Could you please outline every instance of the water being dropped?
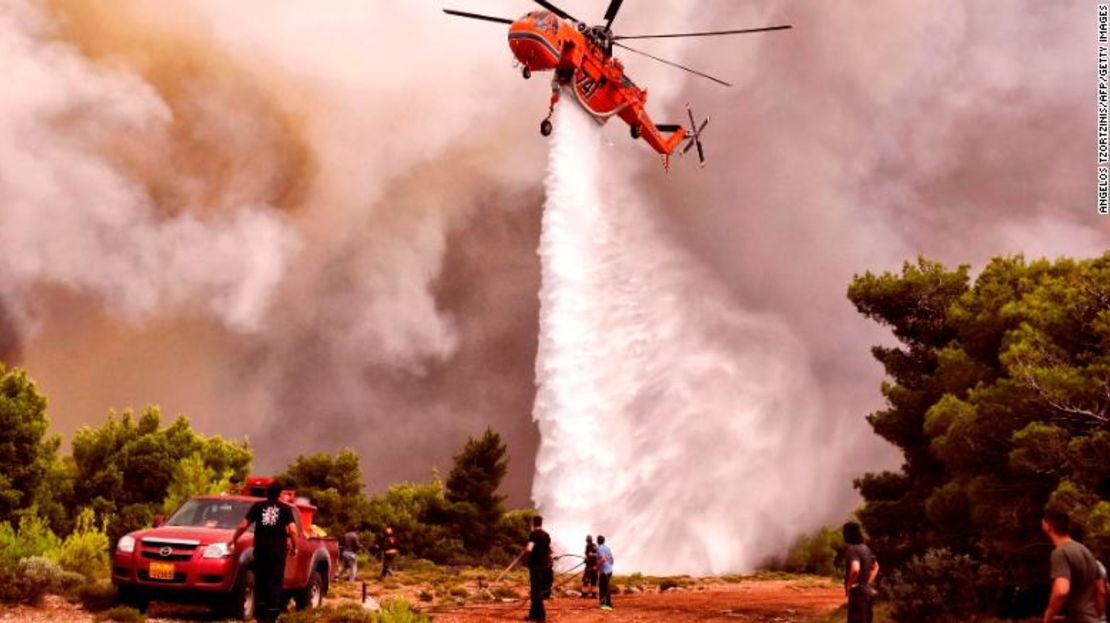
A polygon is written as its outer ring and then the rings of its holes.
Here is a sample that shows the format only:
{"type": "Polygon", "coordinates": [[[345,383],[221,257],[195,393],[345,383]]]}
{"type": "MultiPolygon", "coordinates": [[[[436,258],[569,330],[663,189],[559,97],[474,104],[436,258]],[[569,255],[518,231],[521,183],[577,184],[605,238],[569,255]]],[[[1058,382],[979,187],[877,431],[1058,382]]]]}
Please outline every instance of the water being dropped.
{"type": "Polygon", "coordinates": [[[549,531],[566,552],[580,549],[586,534],[605,534],[614,550],[619,573],[718,573],[749,570],[770,555],[779,553],[793,537],[817,524],[825,507],[829,480],[814,411],[806,401],[812,381],[804,352],[788,329],[775,320],[743,310],[709,272],[669,236],[658,212],[625,181],[605,174],[599,126],[576,105],[562,105],[558,112],[550,155],[540,249],[542,276],[539,349],[536,364],[537,394],[533,415],[542,434],[532,495],[549,531]]]}

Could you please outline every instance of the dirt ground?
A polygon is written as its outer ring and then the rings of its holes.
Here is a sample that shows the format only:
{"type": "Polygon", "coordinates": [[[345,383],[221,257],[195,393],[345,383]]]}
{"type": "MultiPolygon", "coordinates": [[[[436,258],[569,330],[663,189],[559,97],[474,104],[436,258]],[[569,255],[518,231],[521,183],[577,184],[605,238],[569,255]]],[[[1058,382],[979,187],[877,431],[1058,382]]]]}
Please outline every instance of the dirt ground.
{"type": "MultiPolygon", "coordinates": [[[[662,593],[652,592],[616,596],[614,600],[614,611],[601,612],[593,599],[560,597],[547,603],[548,621],[583,623],[615,621],[719,622],[746,623],[799,623],[822,619],[844,602],[843,589],[832,583],[815,584],[808,581],[773,580],[710,585],[700,590],[685,590],[662,593]]],[[[446,623],[476,623],[482,621],[517,621],[527,614],[528,602],[477,604],[453,608],[436,609],[435,621],[446,623]]]]}
{"type": "MultiPolygon", "coordinates": [[[[723,581],[702,580],[687,588],[665,592],[651,591],[614,596],[614,611],[600,612],[594,599],[561,596],[549,601],[547,607],[549,621],[584,623],[611,621],[722,622],[743,623],[807,623],[821,619],[844,602],[842,590],[833,582],[811,578],[791,579],[758,579],[727,582],[723,581]]],[[[527,614],[528,603],[523,598],[487,603],[469,601],[461,604],[416,604],[420,610],[430,614],[437,623],[474,623],[486,621],[519,621],[527,614]]],[[[93,615],[60,598],[50,597],[43,608],[18,607],[0,610],[0,623],[91,623],[94,619],[93,615]]],[[[203,608],[155,604],[150,609],[149,623],[188,623],[219,620],[203,608]]],[[[334,605],[348,600],[353,590],[341,592],[327,602],[334,605]]]]}

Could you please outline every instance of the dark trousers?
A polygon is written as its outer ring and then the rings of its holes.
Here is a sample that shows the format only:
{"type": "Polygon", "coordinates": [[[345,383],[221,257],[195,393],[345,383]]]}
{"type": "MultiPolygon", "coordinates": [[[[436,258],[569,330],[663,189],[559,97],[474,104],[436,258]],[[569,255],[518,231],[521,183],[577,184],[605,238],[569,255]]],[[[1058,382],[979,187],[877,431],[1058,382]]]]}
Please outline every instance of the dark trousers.
{"type": "Polygon", "coordinates": [[[257,547],[254,551],[254,562],[255,584],[254,588],[255,610],[255,618],[261,622],[274,622],[283,610],[282,589],[286,560],[286,550],[268,551],[257,547]]]}
{"type": "Polygon", "coordinates": [[[856,586],[849,591],[848,600],[848,615],[847,619],[848,623],[872,623],[873,617],[873,609],[872,600],[869,589],[856,586]]]}
{"type": "Polygon", "coordinates": [[[596,567],[587,567],[584,572],[583,577],[583,587],[596,587],[598,583],[598,573],[596,567]]]}
{"type": "Polygon", "coordinates": [[[547,581],[548,576],[547,569],[540,567],[529,567],[530,599],[530,607],[528,618],[534,621],[546,621],[546,613],[544,603],[545,594],[549,589],[547,581]]]}
{"type": "Polygon", "coordinates": [[[380,577],[384,579],[386,577],[393,574],[393,570],[395,555],[385,554],[383,557],[383,563],[380,577]]]}
{"type": "Polygon", "coordinates": [[[599,573],[598,588],[599,586],[599,604],[612,607],[610,585],[612,574],[610,573],[599,573]]]}

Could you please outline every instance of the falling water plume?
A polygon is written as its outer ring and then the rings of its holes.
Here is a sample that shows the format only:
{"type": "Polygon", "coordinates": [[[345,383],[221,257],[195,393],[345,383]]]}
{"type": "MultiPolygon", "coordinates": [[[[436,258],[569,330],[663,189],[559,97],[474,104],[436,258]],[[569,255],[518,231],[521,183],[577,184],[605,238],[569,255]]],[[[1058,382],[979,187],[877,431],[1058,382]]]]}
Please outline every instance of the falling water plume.
{"type": "Polygon", "coordinates": [[[818,430],[804,390],[811,380],[803,347],[780,322],[740,309],[708,271],[670,237],[659,214],[616,175],[606,175],[599,128],[585,112],[573,105],[560,108],[550,154],[540,249],[542,272],[539,352],[536,367],[538,391],[533,414],[542,436],[532,494],[558,544],[577,551],[587,533],[607,535],[623,572],[676,573],[717,573],[748,570],[786,545],[826,503],[827,475],[813,467],[822,464],[818,430]]]}

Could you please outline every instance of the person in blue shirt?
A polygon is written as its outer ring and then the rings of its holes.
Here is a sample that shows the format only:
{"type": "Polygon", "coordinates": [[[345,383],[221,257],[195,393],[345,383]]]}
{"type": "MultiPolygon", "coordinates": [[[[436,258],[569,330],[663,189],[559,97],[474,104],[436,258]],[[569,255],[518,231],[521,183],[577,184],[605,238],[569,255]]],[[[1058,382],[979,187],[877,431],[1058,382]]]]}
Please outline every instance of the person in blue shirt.
{"type": "Polygon", "coordinates": [[[603,610],[612,610],[612,606],[610,588],[610,584],[613,572],[614,558],[610,548],[606,543],[606,538],[600,534],[597,538],[598,545],[597,550],[598,582],[600,608],[603,610]]]}

